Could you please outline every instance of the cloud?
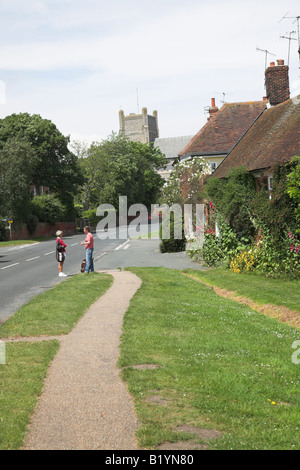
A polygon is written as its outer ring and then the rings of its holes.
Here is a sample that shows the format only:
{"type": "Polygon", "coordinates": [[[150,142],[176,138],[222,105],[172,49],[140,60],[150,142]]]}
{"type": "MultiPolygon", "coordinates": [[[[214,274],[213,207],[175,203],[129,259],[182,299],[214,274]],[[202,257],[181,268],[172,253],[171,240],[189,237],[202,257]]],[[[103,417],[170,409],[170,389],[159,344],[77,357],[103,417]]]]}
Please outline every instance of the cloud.
{"type": "MultiPolygon", "coordinates": [[[[28,41],[0,46],[1,63],[0,67],[5,69],[24,70],[47,70],[65,68],[89,68],[93,70],[104,70],[112,74],[138,76],[161,76],[191,73],[204,67],[211,69],[242,66],[255,59],[255,46],[252,35],[247,37],[250,23],[257,30],[263,31],[267,29],[265,18],[269,8],[253,3],[250,11],[245,11],[244,4],[234,2],[224,4],[217,1],[218,8],[214,11],[213,6],[198,2],[165,12],[162,16],[141,16],[139,24],[135,24],[136,16],[129,16],[131,22],[135,25],[134,29],[127,27],[114,30],[109,29],[104,36],[101,29],[103,18],[98,8],[94,16],[85,8],[72,8],[69,15],[56,14],[54,18],[50,15],[47,20],[52,28],[59,28],[67,30],[71,27],[75,29],[68,39],[52,36],[50,41],[28,41]],[[80,31],[90,24],[92,33],[82,37],[80,31]],[[94,22],[100,22],[98,35],[92,28],[94,22]],[[79,26],[79,38],[75,35],[76,30],[75,26],[79,26]],[[231,6],[236,15],[228,15],[231,6]]],[[[42,14],[47,8],[44,2],[33,2],[30,8],[42,14]]],[[[128,10],[121,8],[122,13],[128,18],[128,10]]]]}
{"type": "MultiPolygon", "coordinates": [[[[146,0],[113,0],[109,2],[101,0],[28,0],[0,0],[0,80],[5,81],[7,96],[4,112],[35,112],[53,120],[64,133],[89,136],[106,136],[113,130],[118,130],[118,112],[121,106],[126,112],[135,112],[137,108],[136,91],[138,87],[140,106],[158,110],[161,136],[188,135],[198,131],[206,117],[204,110],[213,96],[220,102],[225,91],[227,101],[260,100],[264,94],[264,53],[256,51],[256,46],[276,53],[276,58],[287,58],[288,43],[278,37],[291,27],[291,21],[278,22],[286,12],[281,0],[253,1],[187,0],[152,0],[151,5],[146,0]]],[[[295,44],[291,45],[291,82],[299,77],[295,44]]],[[[290,15],[298,14],[298,0],[290,0],[290,15]]]]}

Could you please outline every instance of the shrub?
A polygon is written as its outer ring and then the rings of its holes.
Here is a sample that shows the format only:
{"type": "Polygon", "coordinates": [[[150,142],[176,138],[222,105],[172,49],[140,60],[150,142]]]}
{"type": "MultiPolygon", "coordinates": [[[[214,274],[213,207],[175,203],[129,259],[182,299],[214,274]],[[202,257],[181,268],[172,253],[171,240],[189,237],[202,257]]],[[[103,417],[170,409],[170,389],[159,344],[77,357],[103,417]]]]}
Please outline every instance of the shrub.
{"type": "Polygon", "coordinates": [[[231,260],[230,267],[231,270],[238,273],[247,272],[253,271],[255,266],[256,260],[255,254],[253,253],[251,249],[248,251],[242,251],[239,253],[231,260]]]}
{"type": "Polygon", "coordinates": [[[85,220],[88,220],[88,224],[93,227],[96,227],[99,222],[101,219],[101,217],[100,216],[96,216],[96,209],[92,209],[82,212],[82,215],[85,220]]]}
{"type": "Polygon", "coordinates": [[[179,239],[175,238],[175,231],[174,214],[172,211],[170,214],[170,220],[164,220],[160,227],[160,239],[162,240],[160,244],[160,250],[162,253],[167,252],[176,252],[185,251],[186,239],[184,233],[184,225],[182,219],[181,226],[181,231],[182,237],[179,239]],[[167,239],[163,239],[162,236],[163,232],[163,228],[169,229],[170,227],[170,237],[167,239]]]}
{"type": "Polygon", "coordinates": [[[39,196],[34,196],[31,204],[32,206],[32,214],[38,217],[39,221],[42,222],[54,224],[63,220],[65,215],[65,208],[58,198],[51,194],[47,194],[39,196]]]}
{"type": "Polygon", "coordinates": [[[34,235],[35,232],[38,224],[39,223],[39,219],[36,215],[32,214],[30,214],[27,219],[27,227],[30,235],[34,235]]]}
{"type": "Polygon", "coordinates": [[[0,216],[0,241],[5,241],[7,237],[6,236],[6,223],[2,220],[2,216],[0,216]]]}
{"type": "Polygon", "coordinates": [[[229,268],[232,258],[236,256],[241,250],[245,250],[251,241],[243,236],[240,240],[230,226],[216,210],[214,216],[218,223],[219,236],[217,236],[211,228],[206,228],[205,238],[202,252],[204,261],[208,266],[223,265],[229,268]]]}

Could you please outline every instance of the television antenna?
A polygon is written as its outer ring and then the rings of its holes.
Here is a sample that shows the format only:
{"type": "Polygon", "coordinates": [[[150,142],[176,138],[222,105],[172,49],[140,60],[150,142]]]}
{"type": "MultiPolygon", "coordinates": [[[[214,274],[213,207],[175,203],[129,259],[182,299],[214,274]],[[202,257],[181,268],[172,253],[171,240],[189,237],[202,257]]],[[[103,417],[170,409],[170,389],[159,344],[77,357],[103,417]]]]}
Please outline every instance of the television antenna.
{"type": "Polygon", "coordinates": [[[222,100],[220,97],[220,103],[223,105],[227,103],[226,99],[225,98],[226,96],[231,95],[232,95],[232,93],[224,92],[215,92],[216,95],[222,95],[222,100]]]}
{"type": "Polygon", "coordinates": [[[139,114],[139,95],[138,88],[136,88],[137,102],[137,114],[139,114]]]}
{"type": "Polygon", "coordinates": [[[289,36],[280,36],[280,38],[288,39],[289,40],[288,55],[288,64],[287,64],[289,67],[290,58],[290,54],[291,40],[293,40],[297,41],[297,39],[296,38],[292,38],[291,36],[292,34],[296,34],[296,31],[291,31],[289,34],[289,36]]]}
{"type": "Polygon", "coordinates": [[[256,50],[259,51],[264,52],[265,54],[265,70],[267,67],[267,56],[270,55],[276,56],[276,55],[272,53],[267,50],[261,49],[257,47],[256,46],[256,50]]]}
{"type": "Polygon", "coordinates": [[[289,12],[287,12],[284,17],[280,20],[280,22],[284,19],[294,19],[294,20],[293,24],[297,22],[297,26],[298,42],[298,47],[299,65],[299,69],[300,67],[300,16],[293,17],[289,17],[287,16],[289,12]]]}

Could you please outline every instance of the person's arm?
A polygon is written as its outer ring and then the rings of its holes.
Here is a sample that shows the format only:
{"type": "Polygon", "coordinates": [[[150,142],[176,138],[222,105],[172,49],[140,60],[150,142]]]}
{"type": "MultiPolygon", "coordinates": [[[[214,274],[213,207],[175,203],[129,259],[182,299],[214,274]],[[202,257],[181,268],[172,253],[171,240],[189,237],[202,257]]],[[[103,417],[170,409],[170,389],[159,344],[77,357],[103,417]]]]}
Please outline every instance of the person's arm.
{"type": "Polygon", "coordinates": [[[91,241],[90,242],[90,238],[87,234],[87,236],[84,242],[81,242],[81,245],[85,245],[86,248],[90,243],[91,241]]]}

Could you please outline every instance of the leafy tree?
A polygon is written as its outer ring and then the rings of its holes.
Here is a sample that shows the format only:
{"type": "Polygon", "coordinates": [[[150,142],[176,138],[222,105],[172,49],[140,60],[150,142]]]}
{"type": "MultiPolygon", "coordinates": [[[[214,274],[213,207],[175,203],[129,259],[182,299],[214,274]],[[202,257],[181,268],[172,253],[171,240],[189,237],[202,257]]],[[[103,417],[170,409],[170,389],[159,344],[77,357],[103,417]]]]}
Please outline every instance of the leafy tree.
{"type": "Polygon", "coordinates": [[[13,217],[19,221],[25,221],[29,215],[30,209],[30,185],[33,176],[36,163],[38,158],[31,144],[23,137],[18,136],[9,139],[3,144],[0,150],[0,201],[2,214],[9,217],[13,217]]]}
{"type": "Polygon", "coordinates": [[[119,202],[119,196],[127,196],[128,206],[137,203],[145,204],[149,209],[151,204],[155,203],[164,181],[156,171],[165,165],[166,159],[160,151],[149,144],[144,144],[137,142],[132,142],[120,136],[114,134],[101,143],[96,143],[92,144],[87,153],[87,157],[80,160],[80,164],[85,177],[85,183],[82,188],[79,197],[83,204],[85,210],[94,208],[101,204],[108,203],[114,205],[117,209],[119,202]]]}
{"type": "Polygon", "coordinates": [[[59,199],[52,194],[44,194],[40,196],[36,196],[32,199],[31,206],[32,213],[37,216],[39,221],[54,224],[63,220],[65,220],[65,208],[62,204],[59,199]]]}
{"type": "Polygon", "coordinates": [[[5,144],[14,137],[25,140],[31,144],[32,153],[27,156],[28,164],[32,170],[31,176],[32,178],[31,182],[37,186],[46,186],[50,188],[51,192],[55,192],[58,196],[63,204],[67,206],[72,212],[73,204],[73,195],[78,185],[83,183],[83,181],[78,164],[77,157],[68,149],[69,137],[65,137],[61,133],[51,121],[44,119],[39,115],[30,115],[27,113],[21,113],[8,116],[0,121],[0,150],[4,148],[5,144]],[[30,155],[34,154],[34,158],[30,155]]]}
{"type": "Polygon", "coordinates": [[[160,201],[169,205],[176,204],[196,204],[201,202],[203,197],[203,185],[205,177],[211,172],[208,164],[201,156],[184,160],[176,164],[173,171],[171,173],[169,178],[163,188],[160,201]]]}

